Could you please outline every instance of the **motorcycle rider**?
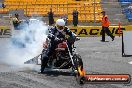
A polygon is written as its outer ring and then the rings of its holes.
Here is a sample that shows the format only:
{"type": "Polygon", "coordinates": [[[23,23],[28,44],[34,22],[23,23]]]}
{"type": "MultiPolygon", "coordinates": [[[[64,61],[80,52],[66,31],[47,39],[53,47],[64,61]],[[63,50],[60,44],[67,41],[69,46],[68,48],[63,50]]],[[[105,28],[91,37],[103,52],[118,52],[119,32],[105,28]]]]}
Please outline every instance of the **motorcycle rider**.
{"type": "Polygon", "coordinates": [[[49,58],[49,56],[51,56],[55,50],[56,46],[64,40],[65,40],[66,36],[69,35],[70,36],[68,41],[67,39],[67,41],[68,47],[70,51],[71,55],[72,53],[72,45],[76,38],[76,35],[72,32],[70,31],[68,27],[65,26],[65,21],[63,19],[59,19],[56,21],[56,25],[50,29],[49,28],[49,33],[47,37],[50,39],[51,39],[50,44],[47,49],[45,53],[43,55],[42,53],[41,60],[41,72],[42,74],[44,70],[47,65],[49,58]]]}

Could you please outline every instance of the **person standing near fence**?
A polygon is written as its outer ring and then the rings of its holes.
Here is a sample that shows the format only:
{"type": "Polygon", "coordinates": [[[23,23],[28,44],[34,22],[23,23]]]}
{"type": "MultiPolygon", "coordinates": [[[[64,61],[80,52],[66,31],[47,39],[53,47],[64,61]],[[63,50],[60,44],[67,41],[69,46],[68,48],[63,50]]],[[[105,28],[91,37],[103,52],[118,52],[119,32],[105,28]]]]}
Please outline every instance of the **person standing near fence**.
{"type": "Polygon", "coordinates": [[[76,26],[78,25],[78,11],[76,10],[74,10],[72,14],[73,14],[73,25],[76,26]]]}
{"type": "Polygon", "coordinates": [[[13,23],[15,29],[18,30],[19,29],[19,25],[21,22],[21,20],[19,18],[19,14],[15,13],[15,17],[12,19],[13,23]]]}
{"type": "Polygon", "coordinates": [[[105,33],[112,38],[112,42],[114,40],[115,36],[113,36],[109,29],[110,22],[108,18],[108,16],[107,16],[105,11],[103,11],[101,12],[103,16],[102,19],[102,31],[101,29],[102,36],[102,40],[100,41],[105,42],[105,33]]]}
{"type": "Polygon", "coordinates": [[[51,27],[54,23],[54,17],[53,19],[54,12],[53,14],[52,9],[51,7],[49,12],[48,12],[49,24],[51,27]]]}

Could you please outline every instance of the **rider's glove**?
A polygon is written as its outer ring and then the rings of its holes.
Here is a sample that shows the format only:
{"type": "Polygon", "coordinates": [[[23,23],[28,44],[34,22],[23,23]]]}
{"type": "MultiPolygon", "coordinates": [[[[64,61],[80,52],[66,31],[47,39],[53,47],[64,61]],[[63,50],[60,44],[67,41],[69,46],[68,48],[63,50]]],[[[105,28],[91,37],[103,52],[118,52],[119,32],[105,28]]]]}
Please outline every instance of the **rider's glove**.
{"type": "Polygon", "coordinates": [[[76,37],[76,41],[80,40],[80,38],[78,37],[76,37]]]}
{"type": "Polygon", "coordinates": [[[55,41],[59,41],[60,39],[56,37],[55,40],[55,41]]]}

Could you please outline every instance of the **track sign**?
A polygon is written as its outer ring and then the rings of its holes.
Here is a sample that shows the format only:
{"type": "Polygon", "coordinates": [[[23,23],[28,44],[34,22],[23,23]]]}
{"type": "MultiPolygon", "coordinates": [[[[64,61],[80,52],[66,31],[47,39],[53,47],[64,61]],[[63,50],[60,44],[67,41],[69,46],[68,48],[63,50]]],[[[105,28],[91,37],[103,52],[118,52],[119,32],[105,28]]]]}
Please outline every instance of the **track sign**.
{"type": "Polygon", "coordinates": [[[0,28],[0,37],[10,37],[11,36],[11,32],[10,29],[0,28]]]}

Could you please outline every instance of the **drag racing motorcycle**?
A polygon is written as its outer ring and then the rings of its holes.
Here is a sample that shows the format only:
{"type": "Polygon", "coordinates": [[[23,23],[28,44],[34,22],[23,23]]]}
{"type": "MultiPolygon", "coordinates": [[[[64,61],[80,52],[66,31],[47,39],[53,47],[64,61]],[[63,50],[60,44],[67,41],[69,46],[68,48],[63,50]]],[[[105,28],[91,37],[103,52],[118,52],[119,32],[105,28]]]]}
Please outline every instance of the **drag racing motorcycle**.
{"type": "MultiPolygon", "coordinates": [[[[56,48],[54,53],[49,57],[49,60],[47,66],[48,68],[57,69],[68,69],[72,68],[72,70],[75,74],[79,76],[79,75],[83,74],[81,73],[83,70],[83,62],[81,57],[76,51],[76,47],[74,46],[74,42],[79,40],[80,39],[76,37],[75,39],[71,39],[70,37],[68,38],[67,38],[63,40],[61,40],[63,41],[59,43],[56,48]],[[67,43],[68,41],[72,41],[72,55],[71,53],[67,43]]],[[[47,38],[46,41],[43,46],[44,48],[41,55],[43,58],[43,55],[46,53],[48,46],[52,45],[50,43],[50,39],[47,38]]],[[[43,67],[42,65],[41,67],[43,67]]]]}
{"type": "MultiPolygon", "coordinates": [[[[84,74],[85,76],[85,72],[83,68],[83,62],[81,56],[76,52],[76,48],[74,44],[74,42],[79,41],[80,39],[76,37],[74,38],[76,39],[65,38],[67,39],[62,40],[62,42],[61,42],[57,45],[54,53],[50,56],[48,60],[47,67],[45,69],[70,69],[71,67],[73,74],[74,72],[74,76],[78,79],[77,80],[80,84],[84,84],[85,81],[84,74]],[[72,55],[71,53],[67,43],[68,41],[72,41],[72,55]]],[[[48,38],[47,38],[45,43],[43,44],[43,48],[44,48],[41,54],[35,57],[34,58],[29,60],[24,63],[24,64],[35,63],[33,64],[37,63],[36,64],[38,63],[38,59],[40,59],[41,61],[41,63],[37,65],[41,65],[41,67],[43,67],[42,60],[42,58],[43,56],[46,52],[48,48],[51,44],[50,43],[51,40],[48,38]]]]}

